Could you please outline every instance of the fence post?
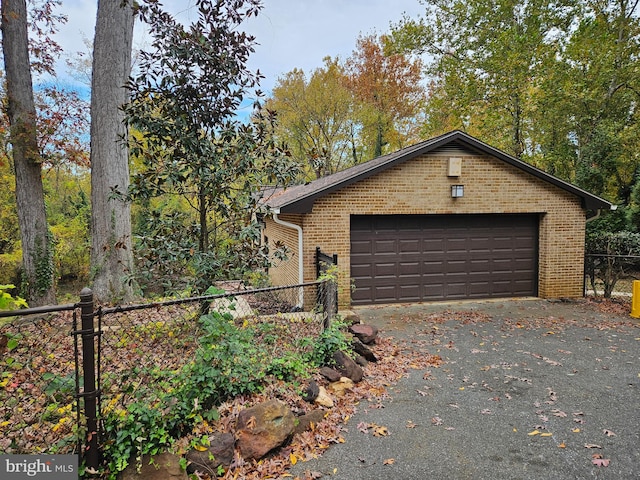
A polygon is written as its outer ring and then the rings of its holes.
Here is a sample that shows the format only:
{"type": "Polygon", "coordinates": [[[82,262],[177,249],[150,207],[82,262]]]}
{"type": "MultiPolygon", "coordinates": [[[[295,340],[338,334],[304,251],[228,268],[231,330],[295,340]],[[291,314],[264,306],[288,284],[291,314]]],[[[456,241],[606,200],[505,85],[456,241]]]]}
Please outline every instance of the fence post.
{"type": "Polygon", "coordinates": [[[84,399],[84,409],[87,432],[84,455],[86,466],[96,470],[99,464],[98,440],[97,401],[95,351],[94,304],[93,291],[86,287],[80,292],[81,324],[83,367],[83,391],[81,395],[84,399]]]}

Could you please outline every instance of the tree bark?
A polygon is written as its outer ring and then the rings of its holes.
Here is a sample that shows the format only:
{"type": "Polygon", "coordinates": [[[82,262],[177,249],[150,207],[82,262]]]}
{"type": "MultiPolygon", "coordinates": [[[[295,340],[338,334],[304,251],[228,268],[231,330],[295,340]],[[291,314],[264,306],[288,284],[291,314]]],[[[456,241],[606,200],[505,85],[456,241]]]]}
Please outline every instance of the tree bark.
{"type": "Polygon", "coordinates": [[[129,185],[129,157],[127,143],[128,131],[122,106],[128,102],[128,92],[126,85],[130,72],[134,14],[132,0],[99,0],[94,43],[92,89],[91,98],[91,139],[92,235],[91,268],[94,293],[99,301],[113,303],[130,301],[133,297],[133,265],[130,204],[125,198],[129,185]]]}
{"type": "Polygon", "coordinates": [[[21,236],[25,294],[31,306],[53,305],[56,301],[55,296],[54,273],[52,257],[52,247],[47,226],[41,170],[41,158],[37,141],[36,113],[34,99],[28,47],[26,0],[2,0],[1,4],[3,49],[6,77],[8,113],[11,131],[10,136],[15,172],[17,213],[21,236]]]}

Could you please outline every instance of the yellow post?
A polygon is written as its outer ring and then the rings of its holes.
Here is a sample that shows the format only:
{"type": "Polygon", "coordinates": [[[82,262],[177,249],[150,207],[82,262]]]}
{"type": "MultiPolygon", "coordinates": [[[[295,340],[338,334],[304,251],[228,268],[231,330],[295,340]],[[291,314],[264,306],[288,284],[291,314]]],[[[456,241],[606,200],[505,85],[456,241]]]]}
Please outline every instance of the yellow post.
{"type": "Polygon", "coordinates": [[[632,299],[631,316],[635,318],[640,318],[640,280],[634,280],[633,282],[632,295],[632,299]]]}

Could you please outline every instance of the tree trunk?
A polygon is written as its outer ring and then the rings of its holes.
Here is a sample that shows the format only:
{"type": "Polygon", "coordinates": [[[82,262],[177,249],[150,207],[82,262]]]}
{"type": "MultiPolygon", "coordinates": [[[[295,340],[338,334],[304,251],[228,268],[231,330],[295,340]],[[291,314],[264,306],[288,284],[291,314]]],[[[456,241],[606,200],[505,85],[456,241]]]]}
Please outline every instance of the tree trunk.
{"type": "Polygon", "coordinates": [[[8,104],[8,113],[11,130],[10,135],[15,172],[17,211],[22,243],[24,278],[26,290],[25,294],[31,306],[51,305],[56,303],[51,244],[47,226],[41,171],[41,159],[37,143],[36,114],[34,102],[28,47],[26,0],[2,0],[2,38],[5,67],[8,104]]]}
{"type": "Polygon", "coordinates": [[[129,185],[129,159],[127,143],[128,130],[121,107],[128,102],[128,92],[125,86],[130,73],[134,12],[131,0],[99,0],[94,43],[92,89],[91,96],[91,144],[92,230],[91,270],[93,278],[93,290],[99,301],[112,303],[130,301],[133,297],[133,265],[130,205],[125,198],[129,185]]]}

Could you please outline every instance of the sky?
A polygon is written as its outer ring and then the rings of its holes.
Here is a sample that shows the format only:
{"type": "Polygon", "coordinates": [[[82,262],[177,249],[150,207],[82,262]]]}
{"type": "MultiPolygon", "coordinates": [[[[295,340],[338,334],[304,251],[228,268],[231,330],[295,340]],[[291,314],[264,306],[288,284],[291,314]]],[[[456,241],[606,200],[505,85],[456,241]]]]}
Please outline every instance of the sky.
{"type": "MultiPolygon", "coordinates": [[[[256,51],[250,59],[249,66],[252,70],[258,69],[266,77],[261,83],[262,91],[269,92],[279,77],[297,67],[308,73],[321,66],[325,56],[347,58],[354,49],[359,35],[380,34],[388,31],[391,23],[399,22],[404,13],[415,18],[425,10],[418,0],[263,0],[264,7],[258,17],[247,22],[245,30],[255,36],[257,42],[256,51]]],[[[94,34],[97,0],[63,0],[59,12],[68,16],[68,23],[62,27],[57,39],[68,55],[84,49],[83,37],[92,39],[94,34]]],[[[194,0],[164,0],[164,5],[182,21],[187,21],[190,15],[195,16],[194,0]]],[[[138,27],[134,40],[134,48],[144,44],[144,33],[138,27]]]]}

